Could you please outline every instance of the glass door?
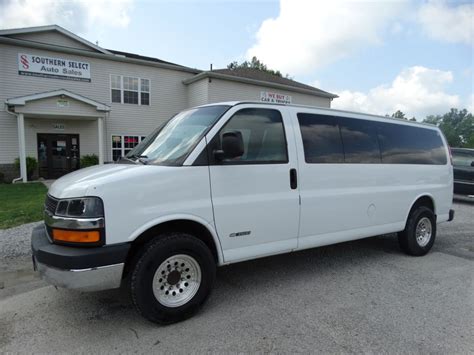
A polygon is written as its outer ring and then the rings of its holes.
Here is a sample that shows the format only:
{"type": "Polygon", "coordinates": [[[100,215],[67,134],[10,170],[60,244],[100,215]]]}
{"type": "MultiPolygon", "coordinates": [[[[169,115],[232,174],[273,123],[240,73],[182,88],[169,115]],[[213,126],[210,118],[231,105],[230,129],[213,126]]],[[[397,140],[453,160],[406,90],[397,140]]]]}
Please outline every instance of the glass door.
{"type": "Polygon", "coordinates": [[[79,135],[63,134],[38,134],[38,149],[39,175],[44,178],[51,179],[56,179],[70,172],[79,168],[79,135]]]}

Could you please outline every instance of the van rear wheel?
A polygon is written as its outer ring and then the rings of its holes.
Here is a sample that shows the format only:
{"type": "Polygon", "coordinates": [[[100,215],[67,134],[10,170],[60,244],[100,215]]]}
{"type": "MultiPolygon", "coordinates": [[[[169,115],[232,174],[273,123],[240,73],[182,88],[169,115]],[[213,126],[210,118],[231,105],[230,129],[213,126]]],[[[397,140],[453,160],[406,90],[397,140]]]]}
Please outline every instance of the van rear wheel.
{"type": "Polygon", "coordinates": [[[168,324],[177,322],[188,318],[195,314],[207,299],[212,288],[215,278],[216,266],[212,254],[208,248],[202,241],[191,235],[184,233],[168,233],[153,240],[145,246],[132,271],[130,285],[132,300],[139,313],[150,321],[161,324],[168,324]]]}
{"type": "Polygon", "coordinates": [[[398,239],[401,249],[407,254],[415,256],[422,256],[428,253],[434,243],[436,235],[436,218],[432,210],[425,206],[419,206],[412,210],[408,219],[404,230],[398,233],[398,239]]]}

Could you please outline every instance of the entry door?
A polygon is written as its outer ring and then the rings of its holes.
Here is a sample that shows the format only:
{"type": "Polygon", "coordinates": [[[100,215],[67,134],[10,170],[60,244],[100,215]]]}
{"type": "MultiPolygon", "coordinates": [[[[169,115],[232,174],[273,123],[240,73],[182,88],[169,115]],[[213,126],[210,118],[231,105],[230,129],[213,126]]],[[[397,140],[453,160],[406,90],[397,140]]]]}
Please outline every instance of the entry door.
{"type": "Polygon", "coordinates": [[[63,134],[38,134],[38,149],[39,171],[39,176],[49,179],[55,179],[79,168],[79,135],[63,134]]]}
{"type": "Polygon", "coordinates": [[[292,126],[285,124],[285,120],[280,110],[264,108],[243,108],[236,111],[210,142],[208,148],[210,155],[210,176],[215,224],[222,246],[225,261],[229,262],[288,251],[296,248],[299,222],[299,196],[297,187],[290,183],[290,171],[296,168],[296,154],[293,139],[292,126]],[[220,143],[224,132],[240,131],[244,141],[244,153],[241,157],[231,160],[216,161],[212,152],[221,148],[220,143]],[[287,136],[291,138],[288,145],[287,136]]]}

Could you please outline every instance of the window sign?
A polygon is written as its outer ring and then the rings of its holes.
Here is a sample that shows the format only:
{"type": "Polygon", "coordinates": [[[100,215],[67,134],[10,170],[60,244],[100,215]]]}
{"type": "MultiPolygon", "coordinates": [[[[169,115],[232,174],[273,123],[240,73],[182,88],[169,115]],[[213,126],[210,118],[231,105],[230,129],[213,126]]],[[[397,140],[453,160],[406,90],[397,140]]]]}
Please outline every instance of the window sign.
{"type": "Polygon", "coordinates": [[[48,57],[22,53],[18,53],[18,73],[21,75],[68,80],[91,82],[90,69],[90,64],[86,62],[55,57],[48,57]]]}
{"type": "Polygon", "coordinates": [[[291,104],[292,100],[292,96],[272,92],[262,91],[261,92],[260,97],[260,101],[265,102],[272,103],[287,104],[291,104]]]}
{"type": "Polygon", "coordinates": [[[112,160],[116,161],[128,153],[136,146],[145,139],[145,136],[125,135],[112,135],[112,160]]]}

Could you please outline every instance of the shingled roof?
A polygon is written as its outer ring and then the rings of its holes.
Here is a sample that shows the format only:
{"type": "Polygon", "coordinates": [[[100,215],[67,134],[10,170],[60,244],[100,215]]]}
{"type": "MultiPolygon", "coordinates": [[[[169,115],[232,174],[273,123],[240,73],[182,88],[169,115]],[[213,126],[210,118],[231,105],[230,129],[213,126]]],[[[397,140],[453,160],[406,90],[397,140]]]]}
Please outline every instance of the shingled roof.
{"type": "Polygon", "coordinates": [[[329,98],[337,98],[337,95],[327,92],[309,85],[304,84],[291,79],[282,77],[264,71],[248,68],[239,68],[235,69],[218,69],[210,71],[204,71],[191,78],[184,81],[186,85],[206,77],[228,80],[232,80],[246,82],[252,84],[276,87],[276,88],[292,90],[329,98]]]}

